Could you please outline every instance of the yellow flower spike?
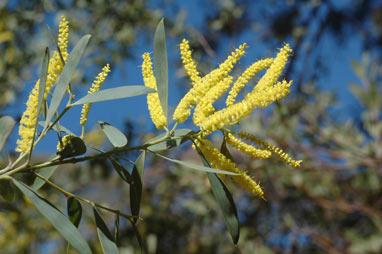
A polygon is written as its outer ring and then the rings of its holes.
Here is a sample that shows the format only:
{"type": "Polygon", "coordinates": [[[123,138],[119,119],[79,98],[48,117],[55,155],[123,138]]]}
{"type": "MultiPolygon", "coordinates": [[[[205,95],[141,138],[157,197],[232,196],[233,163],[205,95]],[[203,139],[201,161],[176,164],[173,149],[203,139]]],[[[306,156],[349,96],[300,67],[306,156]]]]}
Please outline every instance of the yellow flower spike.
{"type": "Polygon", "coordinates": [[[234,65],[244,54],[247,47],[245,43],[244,43],[229,56],[224,62],[220,64],[218,68],[212,71],[204,77],[190,89],[186,95],[182,98],[174,112],[173,119],[181,123],[185,122],[191,113],[191,108],[201,100],[209,90],[225,78],[232,69],[234,65]]]}
{"type": "Polygon", "coordinates": [[[198,71],[197,70],[196,65],[193,59],[192,58],[188,40],[184,39],[180,45],[181,56],[184,67],[191,81],[193,86],[197,83],[200,82],[201,78],[198,71]]]}
{"type": "MultiPolygon", "coordinates": [[[[92,94],[99,91],[102,84],[105,80],[111,70],[110,69],[109,64],[107,64],[107,65],[103,67],[102,72],[98,74],[98,75],[92,84],[92,85],[89,91],[88,90],[88,94],[92,94]]],[[[83,105],[81,112],[80,124],[83,125],[85,125],[88,120],[88,115],[92,104],[90,103],[88,103],[83,105]]]]}
{"type": "MultiPolygon", "coordinates": [[[[164,114],[160,101],[158,94],[159,93],[151,93],[147,94],[147,103],[151,118],[157,129],[163,129],[167,124],[167,120],[164,114]]],[[[155,90],[157,90],[156,80],[152,69],[152,62],[149,53],[145,53],[141,56],[143,57],[142,72],[144,80],[145,86],[149,87],[155,90]]]]}
{"type": "Polygon", "coordinates": [[[60,50],[64,61],[66,61],[68,56],[67,48],[68,46],[68,35],[69,29],[68,22],[64,16],[61,16],[61,20],[62,19],[59,25],[59,29],[58,44],[60,50]]]}
{"type": "Polygon", "coordinates": [[[213,107],[213,103],[218,99],[227,91],[233,80],[233,77],[228,75],[225,79],[221,81],[215,86],[210,89],[196,106],[193,116],[193,121],[195,125],[199,125],[204,119],[215,111],[215,108],[213,107]]]}
{"type": "Polygon", "coordinates": [[[62,140],[62,146],[60,142],[58,142],[57,149],[58,151],[62,151],[68,144],[70,140],[75,136],[73,135],[67,135],[63,137],[62,140]]]}
{"type": "MultiPolygon", "coordinates": [[[[235,163],[225,156],[208,140],[201,140],[203,141],[196,140],[195,143],[199,147],[203,154],[211,164],[211,166],[217,169],[223,170],[231,172],[238,173],[239,175],[230,176],[236,182],[244,188],[256,196],[260,197],[260,198],[264,199],[264,194],[259,184],[256,183],[253,179],[240,169],[236,165],[235,163]]],[[[193,146],[194,150],[196,148],[193,146]]]]}
{"type": "Polygon", "coordinates": [[[244,142],[235,137],[230,133],[225,134],[226,142],[227,142],[238,150],[244,153],[245,153],[255,159],[265,159],[270,157],[271,156],[271,152],[267,150],[264,150],[258,149],[251,145],[247,144],[244,142]]]}
{"type": "MultiPolygon", "coordinates": [[[[38,100],[38,94],[40,82],[39,79],[36,83],[29,96],[26,104],[27,108],[23,114],[20,121],[19,133],[20,139],[17,140],[17,144],[16,151],[25,153],[28,152],[31,146],[34,133],[34,129],[38,116],[37,112],[38,100]]],[[[58,78],[61,73],[63,68],[63,64],[57,51],[54,51],[53,56],[49,59],[48,70],[45,89],[44,94],[44,100],[46,100],[50,91],[53,87],[53,85],[57,82],[58,78]]],[[[60,29],[58,38],[60,50],[67,53],[68,25],[68,23],[63,16],[60,25],[60,29]],[[61,50],[61,46],[63,47],[61,50]]]]}
{"type": "Polygon", "coordinates": [[[230,91],[228,96],[226,100],[226,105],[231,107],[232,103],[233,105],[238,94],[241,90],[249,81],[251,79],[259,72],[267,68],[272,64],[273,60],[274,59],[268,58],[256,62],[251,65],[251,66],[247,68],[237,80],[230,91]]]}
{"type": "Polygon", "coordinates": [[[276,156],[287,164],[293,167],[300,167],[302,160],[298,160],[298,161],[291,159],[288,154],[285,153],[282,149],[278,148],[267,142],[255,136],[248,133],[242,132],[236,134],[241,138],[251,141],[257,144],[263,148],[268,150],[270,151],[276,156]]]}

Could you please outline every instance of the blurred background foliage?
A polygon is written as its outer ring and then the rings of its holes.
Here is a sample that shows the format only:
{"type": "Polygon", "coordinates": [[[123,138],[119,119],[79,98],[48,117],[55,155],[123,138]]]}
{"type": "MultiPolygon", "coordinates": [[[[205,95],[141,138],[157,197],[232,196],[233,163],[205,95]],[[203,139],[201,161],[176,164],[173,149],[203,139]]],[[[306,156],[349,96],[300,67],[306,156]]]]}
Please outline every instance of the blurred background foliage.
{"type": "MultiPolygon", "coordinates": [[[[186,170],[158,159],[149,157],[144,179],[144,191],[141,211],[143,220],[137,225],[150,253],[362,253],[381,253],[382,247],[382,76],[382,3],[377,0],[336,1],[324,0],[253,1],[245,0],[195,1],[193,8],[182,1],[156,1],[132,0],[126,1],[86,0],[58,1],[0,1],[0,108],[7,109],[20,102],[18,96],[41,60],[43,48],[50,40],[49,31],[42,24],[55,23],[63,13],[70,20],[71,30],[70,40],[77,41],[80,35],[87,33],[93,34],[91,46],[87,51],[86,64],[92,68],[110,62],[123,68],[125,59],[137,57],[133,47],[144,41],[152,41],[154,28],[160,17],[165,16],[167,34],[178,42],[184,37],[189,37],[194,56],[200,63],[201,72],[210,67],[212,58],[237,44],[237,40],[245,37],[249,45],[260,43],[267,49],[279,48],[285,40],[291,43],[294,53],[285,74],[286,78],[294,81],[294,91],[269,111],[258,112],[241,124],[240,128],[267,138],[271,142],[304,161],[301,168],[293,169],[275,160],[253,161],[230,149],[240,167],[262,182],[267,201],[259,200],[239,188],[229,184],[238,208],[241,225],[241,236],[238,246],[232,246],[221,214],[214,200],[205,175],[186,170]],[[358,106],[337,107],[344,104],[338,93],[322,89],[318,84],[333,72],[325,62],[330,50],[325,47],[324,38],[332,38],[339,47],[356,39],[363,51],[363,58],[351,63],[359,82],[340,84],[340,91],[349,88],[357,100],[358,106]]],[[[66,247],[62,239],[28,202],[20,196],[17,203],[8,203],[0,198],[0,248],[3,253],[63,253],[66,247]]],[[[92,161],[86,164],[61,167],[54,177],[56,183],[77,194],[128,212],[128,188],[104,161],[92,161]]],[[[129,223],[121,222],[119,238],[121,253],[139,253],[139,247],[129,223]]],[[[90,211],[86,209],[80,226],[96,253],[101,253],[90,211]]],[[[152,134],[140,132],[139,123],[126,120],[125,130],[132,143],[150,138],[152,134]]],[[[187,160],[199,160],[188,144],[182,150],[170,151],[171,156],[187,160]]],[[[65,199],[46,186],[41,192],[65,211],[65,199]]],[[[95,129],[85,137],[96,145],[103,144],[103,138],[95,129]]],[[[95,75],[86,72],[77,74],[85,82],[95,75]]],[[[111,229],[115,219],[103,213],[111,229]]],[[[221,142],[221,137],[215,136],[215,142],[221,142]]],[[[185,76],[179,67],[178,76],[185,76]]]]}

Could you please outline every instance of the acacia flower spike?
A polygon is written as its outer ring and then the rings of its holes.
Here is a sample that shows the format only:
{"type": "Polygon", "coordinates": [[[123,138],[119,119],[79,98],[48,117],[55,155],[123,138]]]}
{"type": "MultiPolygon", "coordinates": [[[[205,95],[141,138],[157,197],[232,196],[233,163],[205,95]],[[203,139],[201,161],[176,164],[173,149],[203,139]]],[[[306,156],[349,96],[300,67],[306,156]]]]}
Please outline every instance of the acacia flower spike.
{"type": "MultiPolygon", "coordinates": [[[[38,103],[38,95],[40,80],[38,80],[30,93],[26,104],[27,106],[26,110],[24,111],[20,121],[19,133],[20,139],[17,140],[17,146],[15,151],[24,153],[28,152],[32,144],[32,140],[34,135],[35,128],[35,124],[39,116],[37,111],[38,103]]],[[[50,59],[49,58],[48,71],[46,85],[44,93],[44,102],[47,98],[49,93],[53,86],[57,81],[60,74],[63,68],[63,64],[60,58],[58,51],[55,51],[50,59]]],[[[58,38],[59,43],[61,43],[62,47],[61,51],[64,56],[64,52],[67,56],[68,32],[68,23],[63,15],[60,24],[60,28],[58,38]]]]}
{"type": "Polygon", "coordinates": [[[197,70],[195,61],[193,60],[191,55],[192,55],[189,44],[188,40],[184,39],[183,39],[180,45],[181,56],[183,64],[184,67],[191,81],[193,86],[202,80],[201,79],[199,72],[197,70]]]}
{"type": "Polygon", "coordinates": [[[74,138],[74,135],[67,135],[63,137],[62,140],[62,146],[60,141],[59,143],[58,141],[57,149],[58,151],[62,151],[68,144],[70,140],[74,138]]]}
{"type": "Polygon", "coordinates": [[[247,144],[239,139],[235,137],[230,133],[225,134],[226,142],[227,142],[238,150],[250,156],[255,159],[265,159],[270,157],[272,153],[270,152],[271,151],[258,149],[251,145],[247,144]]]}
{"type": "Polygon", "coordinates": [[[302,160],[298,160],[298,161],[291,159],[288,154],[285,153],[282,149],[278,148],[267,142],[255,136],[248,133],[242,132],[237,133],[237,135],[241,138],[251,141],[266,149],[270,151],[277,157],[283,161],[287,164],[293,167],[300,167],[302,160]]]}
{"type": "MultiPolygon", "coordinates": [[[[234,181],[253,194],[263,199],[264,199],[264,194],[259,184],[256,183],[253,179],[240,169],[236,165],[235,163],[225,156],[208,140],[195,140],[195,144],[199,147],[203,154],[211,164],[214,168],[236,173],[240,175],[228,176],[233,178],[234,181]]],[[[193,145],[194,150],[195,149],[195,145],[193,145]]]]}
{"type": "MultiPolygon", "coordinates": [[[[147,96],[147,102],[149,111],[151,118],[157,129],[163,129],[167,125],[167,121],[162,108],[159,98],[158,93],[148,93],[147,96]]],[[[142,73],[144,81],[144,85],[157,91],[156,79],[153,73],[152,64],[151,58],[149,53],[144,53],[142,56],[143,60],[142,69],[142,73]]]]}
{"type": "Polygon", "coordinates": [[[186,94],[181,100],[175,110],[173,115],[173,119],[181,123],[187,120],[187,119],[191,113],[191,109],[193,105],[198,104],[208,91],[217,84],[224,79],[233,68],[235,63],[243,56],[247,47],[245,43],[244,43],[229,56],[224,62],[220,64],[218,68],[212,71],[201,79],[200,82],[196,83],[186,94]]]}
{"type": "MultiPolygon", "coordinates": [[[[101,73],[99,73],[95,80],[94,80],[90,89],[88,92],[88,94],[92,94],[99,91],[108,74],[111,71],[108,63],[106,66],[104,66],[101,73]]],[[[91,103],[87,103],[83,105],[81,112],[80,124],[84,126],[88,120],[88,115],[92,104],[91,103]]]]}

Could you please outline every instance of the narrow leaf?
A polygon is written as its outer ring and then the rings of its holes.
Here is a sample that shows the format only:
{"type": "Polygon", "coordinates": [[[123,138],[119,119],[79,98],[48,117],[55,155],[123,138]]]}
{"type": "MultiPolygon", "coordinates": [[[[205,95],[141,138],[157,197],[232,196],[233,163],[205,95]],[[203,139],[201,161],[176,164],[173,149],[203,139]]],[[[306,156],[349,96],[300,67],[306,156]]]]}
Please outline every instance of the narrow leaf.
{"type": "Polygon", "coordinates": [[[116,216],[116,217],[114,225],[114,236],[115,242],[117,245],[118,247],[119,243],[119,229],[120,221],[120,217],[117,213],[116,216]]]}
{"type": "Polygon", "coordinates": [[[67,211],[69,218],[69,219],[73,225],[78,228],[79,225],[82,217],[82,207],[79,201],[76,199],[72,197],[69,197],[67,200],[67,211]]]}
{"type": "Polygon", "coordinates": [[[1,179],[0,180],[0,196],[2,196],[6,201],[11,202],[14,200],[14,190],[10,181],[9,180],[1,179]]]}
{"type": "Polygon", "coordinates": [[[142,86],[121,86],[123,87],[119,87],[107,89],[96,92],[92,94],[89,94],[83,97],[71,105],[73,106],[75,105],[79,105],[88,103],[92,103],[111,100],[126,98],[137,96],[149,93],[156,92],[154,89],[148,87],[142,86]]]}
{"type": "Polygon", "coordinates": [[[74,48],[70,54],[64,67],[57,83],[57,85],[53,94],[51,102],[48,110],[44,128],[44,132],[46,128],[47,128],[59,106],[65,94],[68,85],[74,72],[75,72],[77,66],[82,56],[91,37],[91,35],[84,35],[80,40],[74,48]]]}
{"type": "Polygon", "coordinates": [[[234,162],[236,161],[233,158],[233,157],[230,152],[226,144],[226,140],[224,136],[223,140],[220,151],[222,151],[220,152],[224,155],[229,159],[234,162]]]}
{"type": "MultiPolygon", "coordinates": [[[[74,133],[67,128],[60,124],[60,131],[62,132],[66,132],[64,133],[72,135],[77,136],[74,133]]],[[[57,123],[51,128],[57,132],[58,132],[57,123]]],[[[41,126],[44,126],[45,125],[45,121],[40,121],[37,123],[41,126]]]]}
{"type": "Polygon", "coordinates": [[[96,223],[98,236],[101,244],[102,249],[104,254],[110,254],[119,253],[118,247],[116,245],[113,238],[101,216],[100,216],[98,212],[94,207],[93,209],[94,215],[96,223]]]}
{"type": "MultiPolygon", "coordinates": [[[[37,170],[38,173],[48,179],[53,175],[58,166],[59,165],[54,165],[47,167],[37,170]]],[[[36,177],[33,184],[31,188],[35,191],[36,191],[42,187],[45,183],[45,181],[38,177],[36,177]]],[[[50,157],[49,156],[48,161],[49,161],[53,159],[57,155],[54,155],[50,157]]]]}
{"type": "Polygon", "coordinates": [[[126,136],[119,130],[115,127],[108,123],[107,122],[99,121],[99,123],[103,131],[107,137],[114,147],[122,147],[126,145],[128,141],[126,136]]]}
{"type": "Polygon", "coordinates": [[[48,70],[49,60],[50,56],[49,55],[49,49],[47,46],[46,48],[42,64],[41,69],[39,85],[38,101],[38,105],[37,109],[38,115],[39,116],[43,101],[45,92],[46,82],[48,70]]]}
{"type": "Polygon", "coordinates": [[[158,94],[163,111],[167,120],[168,110],[168,59],[167,54],[166,43],[164,23],[164,19],[162,19],[157,26],[156,31],[154,37],[154,67],[157,86],[158,90],[158,94]]]}
{"type": "Polygon", "coordinates": [[[187,168],[195,169],[201,171],[215,173],[230,175],[238,175],[237,173],[216,169],[210,167],[206,167],[204,166],[191,163],[178,160],[169,158],[165,156],[155,153],[155,155],[170,161],[181,165],[186,167],[187,168]]]}
{"type": "Polygon", "coordinates": [[[29,198],[29,199],[40,213],[47,218],[47,219],[56,229],[79,253],[84,254],[91,254],[92,252],[86,241],[78,230],[63,213],[45,199],[40,196],[30,188],[24,184],[14,179],[12,181],[16,186],[23,194],[29,198]]]}
{"type": "MultiPolygon", "coordinates": [[[[142,192],[142,185],[144,169],[145,159],[145,151],[143,151],[137,159],[135,163],[131,174],[132,178],[132,182],[130,186],[130,200],[131,212],[133,216],[139,216],[140,207],[142,192]]],[[[137,220],[138,219],[134,219],[135,224],[137,220]]]]}
{"type": "Polygon", "coordinates": [[[126,169],[117,161],[111,158],[108,159],[111,161],[114,168],[122,179],[129,184],[131,184],[133,180],[131,175],[130,174],[127,169],[126,169]]]}
{"type": "Polygon", "coordinates": [[[146,247],[143,240],[141,235],[136,226],[131,220],[128,221],[130,221],[134,231],[139,245],[142,252],[145,253],[146,253],[146,247]]]}
{"type": "MultiPolygon", "coordinates": [[[[184,136],[193,132],[192,130],[188,129],[179,129],[174,132],[173,137],[170,139],[164,141],[154,145],[148,147],[149,150],[153,152],[157,152],[171,149],[182,144],[183,143],[188,140],[188,139],[184,136]]],[[[146,144],[154,142],[159,139],[164,137],[164,136],[168,134],[164,133],[163,133],[149,140],[146,144]]]]}
{"type": "Polygon", "coordinates": [[[9,116],[2,116],[4,117],[0,117],[0,151],[1,151],[5,144],[13,128],[14,128],[15,122],[13,118],[9,116]]]}

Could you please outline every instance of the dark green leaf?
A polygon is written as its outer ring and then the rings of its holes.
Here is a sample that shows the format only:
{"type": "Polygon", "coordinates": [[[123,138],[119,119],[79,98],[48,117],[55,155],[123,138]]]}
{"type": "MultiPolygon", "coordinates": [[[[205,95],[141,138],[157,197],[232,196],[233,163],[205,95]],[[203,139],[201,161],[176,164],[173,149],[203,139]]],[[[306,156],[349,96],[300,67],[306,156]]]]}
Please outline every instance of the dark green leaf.
{"type": "Polygon", "coordinates": [[[170,161],[181,165],[186,167],[187,168],[195,169],[201,171],[215,173],[230,175],[238,175],[237,173],[216,169],[210,167],[206,167],[204,166],[191,163],[178,160],[169,158],[165,156],[155,153],[155,155],[170,161]]]}
{"type": "Polygon", "coordinates": [[[120,218],[118,214],[116,214],[116,217],[114,225],[114,236],[115,242],[117,245],[118,247],[119,243],[119,230],[120,218]]]}
{"type": "Polygon", "coordinates": [[[80,40],[69,55],[67,62],[64,67],[57,83],[57,85],[53,94],[51,102],[49,106],[45,123],[44,130],[47,128],[59,106],[65,94],[67,88],[72,76],[75,71],[80,60],[92,35],[84,35],[80,40]]]}
{"type": "MultiPolygon", "coordinates": [[[[143,151],[137,159],[135,163],[131,174],[132,178],[132,182],[130,186],[130,200],[131,212],[133,216],[139,216],[140,207],[142,192],[142,184],[144,171],[145,157],[145,151],[143,151]]],[[[134,218],[134,222],[138,221],[134,218]]]]}
{"type": "MultiPolygon", "coordinates": [[[[49,60],[50,56],[49,55],[49,49],[47,46],[46,48],[43,61],[42,63],[40,77],[39,87],[38,100],[38,105],[37,109],[38,115],[39,116],[43,101],[45,92],[46,82],[48,70],[49,60]]],[[[37,119],[38,121],[38,116],[37,119]]]]}
{"type": "Polygon", "coordinates": [[[82,207],[79,201],[76,199],[72,197],[69,197],[67,200],[67,211],[69,218],[70,221],[78,228],[79,225],[82,217],[82,207]]]}
{"type": "MultiPolygon", "coordinates": [[[[157,144],[148,147],[149,150],[153,152],[157,152],[171,149],[182,144],[183,143],[189,139],[185,138],[187,137],[181,138],[182,137],[193,132],[192,130],[188,129],[179,129],[174,131],[174,133],[170,140],[166,140],[157,144]]],[[[167,133],[163,133],[149,140],[146,144],[154,142],[159,139],[164,137],[167,133]]]]}
{"type": "Polygon", "coordinates": [[[146,253],[146,245],[145,247],[144,242],[141,235],[136,226],[131,220],[128,221],[130,221],[134,231],[139,244],[140,248],[143,253],[146,253]]]}
{"type": "Polygon", "coordinates": [[[14,200],[14,190],[12,185],[10,181],[8,180],[1,179],[0,182],[0,196],[2,196],[6,201],[11,202],[14,200]]]}
{"type": "MultiPolygon", "coordinates": [[[[39,169],[36,172],[48,179],[53,175],[58,166],[59,165],[55,165],[51,166],[39,169]]],[[[45,181],[38,177],[36,177],[32,186],[32,188],[35,192],[36,191],[42,187],[45,183],[45,181]]],[[[57,157],[54,155],[50,157],[49,156],[48,161],[49,161],[55,157],[57,157]]]]}
{"type": "Polygon", "coordinates": [[[227,145],[226,144],[226,140],[224,136],[223,140],[220,151],[221,151],[221,153],[227,157],[229,159],[234,162],[235,162],[235,161],[232,156],[229,150],[228,149],[227,145]]]}
{"type": "Polygon", "coordinates": [[[96,92],[92,94],[89,94],[83,97],[71,105],[79,105],[88,103],[92,103],[111,100],[126,98],[137,96],[149,93],[156,92],[154,89],[148,87],[142,86],[121,86],[123,87],[119,87],[107,89],[96,92]]]}
{"type": "Polygon", "coordinates": [[[13,118],[9,116],[2,116],[4,117],[0,117],[0,151],[1,151],[5,144],[13,128],[14,128],[15,122],[13,118]]]}
{"type": "Polygon", "coordinates": [[[13,182],[23,194],[29,198],[29,199],[40,213],[47,218],[47,219],[56,229],[79,253],[84,254],[91,254],[92,252],[86,241],[78,230],[70,221],[65,215],[49,202],[40,196],[30,188],[24,184],[14,179],[13,178],[13,182]]]}
{"type": "Polygon", "coordinates": [[[62,151],[57,152],[57,154],[61,156],[62,159],[77,156],[86,153],[86,146],[80,137],[73,137],[64,148],[62,151]]]}
{"type": "Polygon", "coordinates": [[[108,159],[111,161],[114,168],[122,179],[129,184],[131,184],[133,180],[131,175],[130,174],[127,169],[126,169],[117,161],[111,158],[108,159]]]}
{"type": "Polygon", "coordinates": [[[109,231],[105,223],[95,208],[93,208],[94,215],[96,223],[98,236],[101,244],[102,249],[104,254],[110,254],[119,253],[118,247],[116,245],[114,241],[113,237],[109,231]]]}
{"type": "Polygon", "coordinates": [[[108,123],[107,122],[99,121],[100,126],[110,142],[111,142],[114,147],[122,147],[126,145],[128,141],[125,135],[119,130],[115,127],[108,123]]]}
{"type": "Polygon", "coordinates": [[[164,23],[164,19],[162,19],[157,26],[156,31],[154,37],[154,64],[155,74],[158,92],[158,94],[163,111],[167,120],[168,110],[168,62],[166,44],[165,32],[164,23]]]}

